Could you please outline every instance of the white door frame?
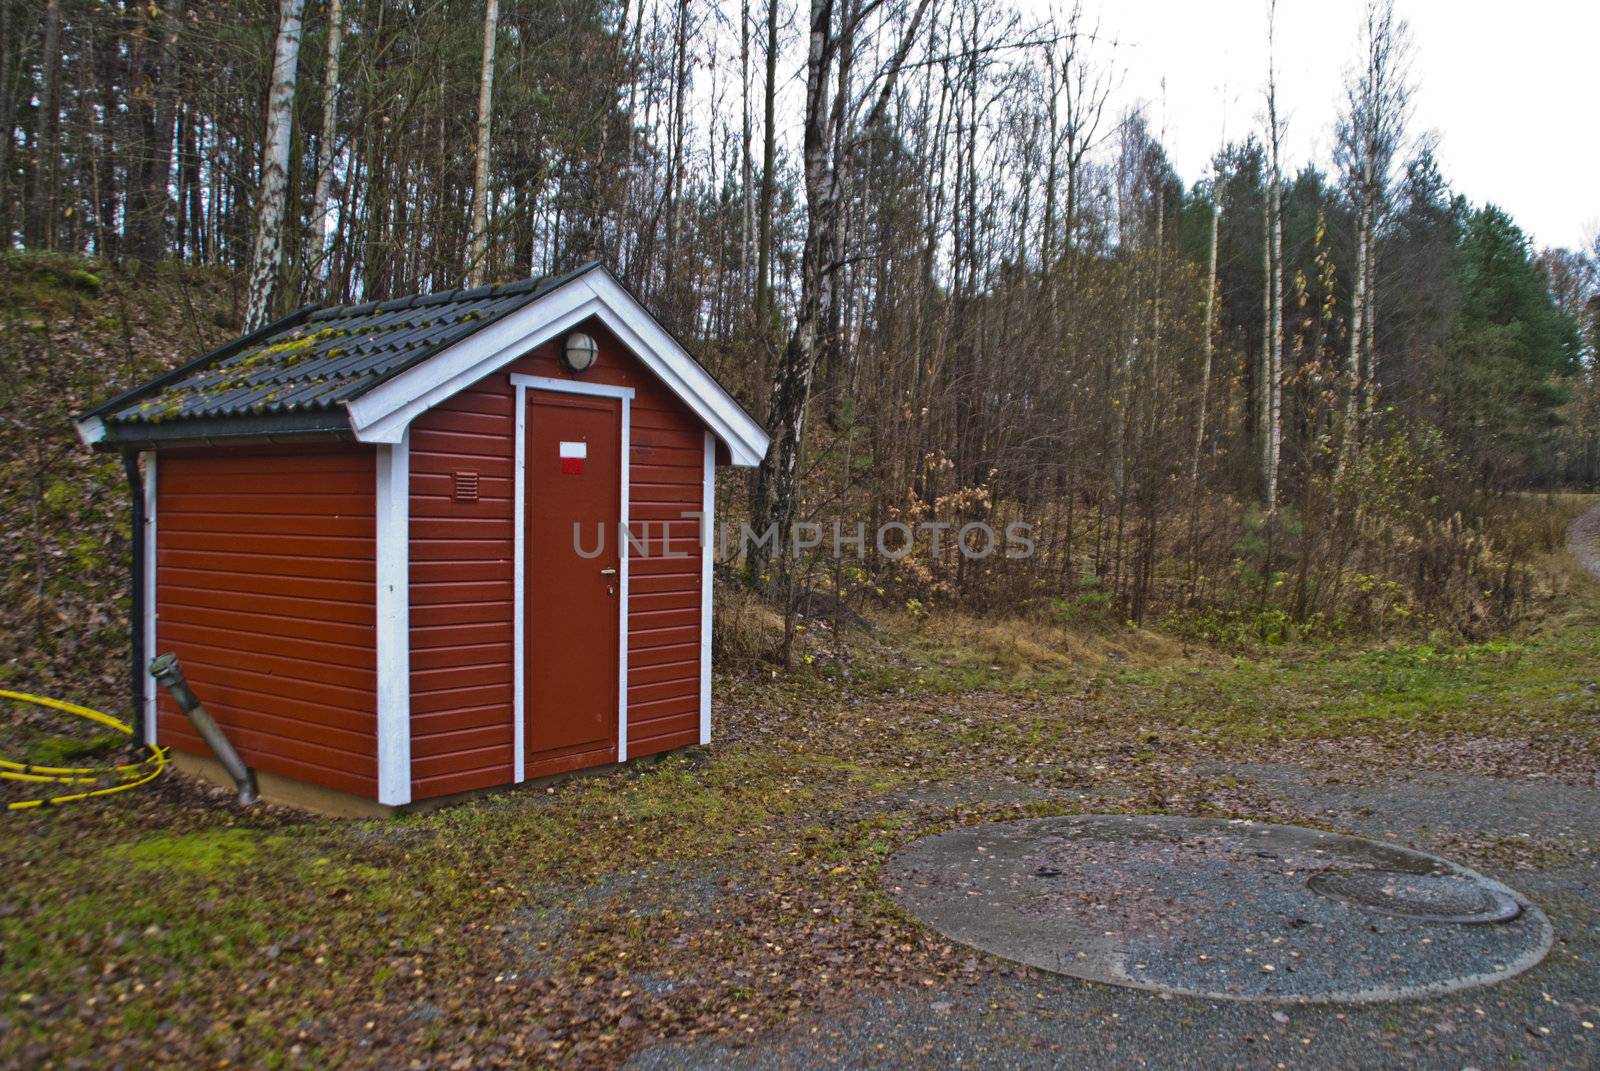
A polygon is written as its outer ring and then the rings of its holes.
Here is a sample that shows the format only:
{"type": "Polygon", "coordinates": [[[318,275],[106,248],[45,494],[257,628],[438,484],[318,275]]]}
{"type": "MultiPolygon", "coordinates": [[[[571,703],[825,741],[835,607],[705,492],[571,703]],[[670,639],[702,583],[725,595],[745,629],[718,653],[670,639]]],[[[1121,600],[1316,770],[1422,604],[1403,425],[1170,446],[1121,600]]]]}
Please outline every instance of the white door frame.
{"type": "Polygon", "coordinates": [[[508,377],[515,390],[515,421],[513,522],[513,712],[514,782],[526,781],[525,762],[526,719],[525,690],[525,662],[526,449],[527,391],[533,390],[620,399],[620,478],[619,531],[612,534],[619,540],[618,664],[618,763],[627,761],[629,560],[628,540],[624,536],[629,524],[631,423],[631,403],[635,393],[634,388],[513,373],[508,377]]]}

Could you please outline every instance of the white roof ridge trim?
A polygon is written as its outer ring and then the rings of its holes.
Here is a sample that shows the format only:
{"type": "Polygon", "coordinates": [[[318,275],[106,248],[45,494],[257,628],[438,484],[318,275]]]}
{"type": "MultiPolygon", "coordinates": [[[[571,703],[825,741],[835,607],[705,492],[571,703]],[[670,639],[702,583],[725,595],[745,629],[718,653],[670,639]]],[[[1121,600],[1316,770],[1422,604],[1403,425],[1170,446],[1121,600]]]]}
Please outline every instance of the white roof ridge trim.
{"type": "Polygon", "coordinates": [[[584,273],[345,404],[353,431],[358,441],[398,443],[413,418],[591,317],[598,318],[724,443],[735,466],[758,466],[767,451],[769,437],[729,394],[607,269],[584,273]]]}

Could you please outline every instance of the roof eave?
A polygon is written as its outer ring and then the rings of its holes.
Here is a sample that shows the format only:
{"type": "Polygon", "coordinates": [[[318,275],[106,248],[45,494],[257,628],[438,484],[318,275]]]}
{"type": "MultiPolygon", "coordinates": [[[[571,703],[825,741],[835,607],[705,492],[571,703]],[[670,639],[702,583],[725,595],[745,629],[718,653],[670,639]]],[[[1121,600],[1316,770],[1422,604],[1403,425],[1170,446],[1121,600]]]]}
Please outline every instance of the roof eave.
{"type": "Polygon", "coordinates": [[[157,449],[190,446],[240,445],[270,443],[351,440],[355,438],[345,410],[340,408],[287,413],[184,419],[162,422],[101,423],[100,437],[90,442],[80,421],[80,435],[97,450],[157,449]]]}

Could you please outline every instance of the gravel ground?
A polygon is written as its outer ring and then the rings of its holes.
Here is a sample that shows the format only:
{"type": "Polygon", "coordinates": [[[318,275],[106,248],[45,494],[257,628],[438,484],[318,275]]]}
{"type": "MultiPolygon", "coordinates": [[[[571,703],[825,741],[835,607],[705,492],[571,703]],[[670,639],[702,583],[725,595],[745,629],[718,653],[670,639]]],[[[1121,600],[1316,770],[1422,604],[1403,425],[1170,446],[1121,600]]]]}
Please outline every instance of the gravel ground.
{"type": "MultiPolygon", "coordinates": [[[[972,974],[970,984],[924,989],[905,987],[859,995],[843,1012],[816,1013],[779,1032],[753,1033],[747,1045],[660,1046],[637,1054],[629,1066],[644,1071],[683,1068],[920,1068],[934,1066],[1001,1068],[1441,1068],[1592,1068],[1600,1066],[1600,863],[1594,830],[1600,829],[1600,790],[1539,780],[1511,781],[1434,772],[1312,770],[1291,765],[1231,764],[1218,768],[1254,788],[1271,819],[1387,838],[1461,862],[1520,890],[1542,906],[1555,928],[1555,947],[1537,968],[1503,983],[1434,999],[1365,1005],[1289,1007],[1173,996],[1089,983],[1020,966],[972,974]]],[[[1575,521],[1568,535],[1574,552],[1589,570],[1600,577],[1600,513],[1600,507],[1575,521]]]]}
{"type": "Polygon", "coordinates": [[[1275,813],[1347,828],[1348,832],[1387,833],[1419,849],[1446,854],[1520,890],[1544,907],[1556,929],[1555,947],[1540,966],[1506,982],[1437,999],[1366,1005],[1289,1007],[1177,997],[1088,983],[1023,967],[1008,968],[968,985],[924,990],[906,988],[865,995],[843,1014],[817,1014],[780,1033],[754,1035],[747,1046],[662,1046],[638,1054],[629,1066],[637,1069],[957,1066],[995,1068],[1091,1067],[1106,1068],[1362,1067],[1487,1068],[1506,1066],[1592,1068],[1600,1065],[1600,858],[1592,852],[1592,830],[1600,828],[1600,792],[1560,785],[1418,775],[1354,789],[1324,773],[1239,764],[1233,775],[1253,779],[1272,796],[1275,813]],[[1581,834],[1583,842],[1541,852],[1538,867],[1502,849],[1498,835],[1520,842],[1549,817],[1553,832],[1581,834]],[[1329,814],[1352,815],[1353,794],[1360,795],[1362,815],[1329,821],[1329,814]]]}
{"type": "Polygon", "coordinates": [[[1585,513],[1572,522],[1568,530],[1567,537],[1569,549],[1585,569],[1596,577],[1600,577],[1600,506],[1585,513]]]}

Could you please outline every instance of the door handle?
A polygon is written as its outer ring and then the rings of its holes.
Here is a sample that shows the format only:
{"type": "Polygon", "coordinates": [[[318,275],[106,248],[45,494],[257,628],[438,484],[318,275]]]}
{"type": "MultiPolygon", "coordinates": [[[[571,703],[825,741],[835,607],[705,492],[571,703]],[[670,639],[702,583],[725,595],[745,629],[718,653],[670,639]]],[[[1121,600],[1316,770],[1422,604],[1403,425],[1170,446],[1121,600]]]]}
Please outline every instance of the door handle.
{"type": "Polygon", "coordinates": [[[611,575],[616,575],[618,571],[616,568],[604,568],[600,570],[600,575],[610,576],[611,575]]]}

